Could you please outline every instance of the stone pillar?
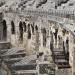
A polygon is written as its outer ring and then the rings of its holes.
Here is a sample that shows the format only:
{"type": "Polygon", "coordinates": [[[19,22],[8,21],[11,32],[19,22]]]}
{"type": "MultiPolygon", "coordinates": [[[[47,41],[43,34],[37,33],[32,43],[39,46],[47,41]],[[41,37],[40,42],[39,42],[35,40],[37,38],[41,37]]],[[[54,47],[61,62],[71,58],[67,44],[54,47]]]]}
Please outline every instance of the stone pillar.
{"type": "Polygon", "coordinates": [[[75,57],[74,46],[74,39],[72,33],[69,33],[69,63],[71,67],[70,70],[71,68],[71,74],[69,75],[74,75],[74,73],[73,73],[75,70],[74,66],[75,62],[74,55],[75,57]]]}
{"type": "Polygon", "coordinates": [[[0,13],[0,41],[3,40],[3,25],[2,21],[3,21],[1,16],[2,16],[0,13]]]}
{"type": "Polygon", "coordinates": [[[48,53],[47,52],[48,58],[49,59],[47,60],[52,61],[52,56],[51,58],[52,53],[50,47],[51,39],[50,29],[49,28],[47,36],[46,40],[47,38],[46,49],[48,53]]]}
{"type": "Polygon", "coordinates": [[[39,33],[40,32],[36,31],[36,46],[35,47],[36,51],[39,51],[39,33]]]}
{"type": "Polygon", "coordinates": [[[48,49],[50,54],[50,30],[46,30],[49,32],[45,34],[47,34],[47,39],[46,37],[47,41],[46,46],[48,49]]]}
{"type": "Polygon", "coordinates": [[[39,38],[40,44],[39,51],[42,52],[43,52],[43,35],[41,31],[39,33],[39,38]]]}
{"type": "MultiPolygon", "coordinates": [[[[18,48],[19,46],[19,26],[16,26],[15,29],[15,38],[14,36],[15,40],[15,44],[18,48]]],[[[11,36],[11,38],[12,38],[12,37],[11,36]]]]}
{"type": "Polygon", "coordinates": [[[31,46],[32,44],[32,49],[35,53],[36,51],[35,47],[36,45],[36,35],[34,35],[36,34],[32,35],[32,36],[31,38],[32,42],[31,46]]]}
{"type": "Polygon", "coordinates": [[[72,71],[72,75],[75,75],[75,50],[74,48],[73,57],[73,64],[72,69],[73,67],[72,71]]]}
{"type": "Polygon", "coordinates": [[[35,48],[36,44],[36,34],[34,28],[34,24],[35,23],[31,24],[31,44],[32,42],[31,46],[34,54],[36,52],[35,48]]]}
{"type": "Polygon", "coordinates": [[[27,28],[28,30],[27,25],[26,23],[26,31],[23,32],[23,45],[25,49],[27,46],[28,41],[27,43],[28,39],[27,35],[28,37],[27,28]]]}
{"type": "Polygon", "coordinates": [[[23,43],[24,47],[26,47],[27,41],[28,40],[27,37],[27,32],[24,32],[23,35],[23,43]]]}
{"type": "Polygon", "coordinates": [[[62,33],[62,29],[63,28],[59,27],[57,38],[57,48],[63,48],[63,38],[62,33]]]}
{"type": "Polygon", "coordinates": [[[73,36],[70,32],[69,37],[69,62],[72,67],[73,57],[73,49],[74,51],[73,46],[73,36]]]}
{"type": "Polygon", "coordinates": [[[72,65],[73,63],[72,68],[72,75],[75,75],[75,36],[73,36],[73,50],[72,57],[73,55],[73,60],[72,65]]]}
{"type": "Polygon", "coordinates": [[[6,22],[7,28],[7,41],[11,41],[11,23],[10,19],[6,18],[6,22]]]}

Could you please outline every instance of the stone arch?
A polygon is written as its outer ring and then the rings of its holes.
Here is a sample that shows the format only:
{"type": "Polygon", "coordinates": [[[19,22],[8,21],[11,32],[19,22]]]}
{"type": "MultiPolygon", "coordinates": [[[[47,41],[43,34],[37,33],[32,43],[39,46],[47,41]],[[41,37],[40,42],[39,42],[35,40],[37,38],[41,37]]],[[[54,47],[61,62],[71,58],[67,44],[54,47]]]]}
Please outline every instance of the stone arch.
{"type": "Polygon", "coordinates": [[[24,32],[26,32],[26,24],[27,23],[23,22],[24,32]]]}
{"type": "Polygon", "coordinates": [[[11,33],[14,34],[15,34],[15,25],[13,21],[11,21],[11,33]]]}
{"type": "Polygon", "coordinates": [[[34,33],[34,24],[31,24],[32,33],[34,33]]]}
{"type": "Polygon", "coordinates": [[[31,33],[30,24],[28,24],[28,39],[31,39],[31,33]]]}
{"type": "Polygon", "coordinates": [[[2,24],[3,22],[3,40],[6,40],[7,38],[7,29],[6,20],[3,20],[2,24]]]}
{"type": "Polygon", "coordinates": [[[36,24],[35,29],[37,32],[38,30],[38,26],[36,24]]]}
{"type": "Polygon", "coordinates": [[[46,30],[47,29],[43,28],[43,46],[46,46],[46,40],[47,42],[46,37],[46,30]]]}
{"type": "Polygon", "coordinates": [[[69,37],[67,37],[66,40],[66,53],[70,52],[69,51],[69,37]]]}
{"type": "Polygon", "coordinates": [[[20,36],[19,37],[20,41],[23,41],[23,24],[20,20],[19,25],[19,30],[20,36]]]}
{"type": "Polygon", "coordinates": [[[69,62],[69,37],[67,37],[66,39],[65,46],[64,44],[65,47],[64,49],[65,57],[69,62]]]}

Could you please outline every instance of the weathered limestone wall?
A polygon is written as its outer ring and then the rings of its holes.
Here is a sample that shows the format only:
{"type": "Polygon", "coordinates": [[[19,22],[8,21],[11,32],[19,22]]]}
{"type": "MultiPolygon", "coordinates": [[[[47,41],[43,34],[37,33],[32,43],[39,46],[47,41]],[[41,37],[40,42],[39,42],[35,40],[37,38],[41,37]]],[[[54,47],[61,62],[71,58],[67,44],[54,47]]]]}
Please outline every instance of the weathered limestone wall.
{"type": "MultiPolygon", "coordinates": [[[[28,53],[32,53],[33,51],[34,49],[35,51],[35,49],[37,45],[36,46],[37,42],[36,44],[37,39],[36,41],[37,37],[37,35],[35,27],[37,24],[38,30],[38,32],[39,36],[38,41],[40,41],[40,47],[38,42],[38,45],[39,49],[38,50],[36,49],[38,51],[44,50],[43,51],[45,54],[46,52],[45,53],[44,51],[48,50],[47,53],[50,53],[50,42],[47,40],[51,39],[49,38],[50,30],[49,32],[50,28],[47,26],[49,26],[47,22],[46,24],[47,20],[45,23],[39,20],[39,19],[38,17],[35,23],[34,21],[34,33],[33,35],[32,30],[30,27],[31,33],[31,39],[28,39],[27,35],[28,37],[28,30],[27,26],[28,28],[28,24],[32,24],[33,26],[33,21],[30,20],[26,21],[25,20],[26,18],[22,16],[17,15],[19,14],[13,13],[5,13],[4,16],[3,20],[4,19],[5,19],[7,24],[7,41],[10,41],[12,45],[12,46],[17,47],[15,46],[21,47],[25,47],[28,52],[28,53]],[[19,29],[19,23],[20,21],[23,22],[27,23],[26,24],[26,30],[27,28],[26,32],[23,31],[23,42],[20,42],[19,38],[20,34],[19,29]],[[47,39],[46,47],[43,47],[43,35],[41,30],[42,28],[46,28],[47,36],[46,35],[47,39]],[[11,21],[13,21],[15,25],[15,34],[12,34],[11,29],[11,21]]],[[[28,19],[30,19],[29,17],[28,19]]],[[[44,19],[43,21],[45,21],[44,19]]]]}
{"type": "MultiPolygon", "coordinates": [[[[50,58],[51,53],[52,55],[50,48],[50,43],[53,43],[54,47],[57,48],[63,48],[63,41],[65,45],[66,50],[67,49],[66,44],[67,36],[69,39],[69,54],[70,52],[69,57],[70,60],[69,61],[71,66],[74,66],[74,64],[75,61],[73,61],[74,59],[73,52],[74,48],[73,50],[74,46],[73,48],[74,45],[72,44],[74,44],[72,38],[73,40],[73,35],[68,31],[66,29],[65,36],[62,31],[63,30],[65,29],[58,23],[56,22],[50,22],[52,21],[48,22],[50,21],[46,18],[42,17],[37,17],[36,20],[31,19],[32,16],[28,18],[25,17],[27,16],[16,14],[18,13],[13,13],[7,12],[9,13],[4,13],[4,15],[3,19],[7,20],[6,21],[7,27],[7,41],[11,42],[13,48],[14,47],[25,47],[27,52],[29,53],[27,54],[30,54],[38,52],[43,52],[45,56],[46,55],[49,55],[50,58]],[[23,31],[23,39],[21,42],[20,37],[19,23],[20,23],[21,21],[22,23],[25,22],[26,24],[26,31],[23,31]],[[11,29],[11,21],[13,21],[15,26],[15,34],[12,34],[11,29]],[[30,24],[31,37],[32,38],[28,39],[28,29],[29,31],[28,26],[28,24],[30,24]],[[55,29],[58,29],[57,40],[56,40],[54,35],[55,31],[55,29]],[[34,33],[33,34],[31,25],[33,25],[34,29],[34,33]],[[60,36],[60,41],[58,37],[60,36]],[[45,31],[46,33],[46,37],[45,35],[45,31]],[[45,30],[44,32],[42,31],[45,30]],[[45,38],[43,37],[44,36],[45,36],[45,38]],[[44,43],[45,45],[42,44],[44,43]]],[[[73,68],[73,73],[74,71],[74,67],[73,68]]],[[[23,28],[24,30],[24,27],[23,28]]]]}

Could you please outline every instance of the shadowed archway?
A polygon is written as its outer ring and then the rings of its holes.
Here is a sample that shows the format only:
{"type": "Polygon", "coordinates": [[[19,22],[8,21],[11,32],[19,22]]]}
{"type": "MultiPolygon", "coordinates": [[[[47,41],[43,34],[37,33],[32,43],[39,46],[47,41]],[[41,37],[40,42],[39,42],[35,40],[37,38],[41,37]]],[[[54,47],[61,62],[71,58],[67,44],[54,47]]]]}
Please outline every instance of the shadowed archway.
{"type": "Polygon", "coordinates": [[[30,24],[28,24],[28,39],[31,39],[31,33],[30,24]]]}
{"type": "Polygon", "coordinates": [[[43,28],[43,46],[46,46],[46,40],[47,42],[46,37],[46,30],[47,29],[43,28]]]}
{"type": "Polygon", "coordinates": [[[2,24],[3,22],[3,40],[6,40],[7,38],[7,29],[6,20],[3,20],[2,24]]]}
{"type": "Polygon", "coordinates": [[[24,32],[26,32],[26,23],[24,21],[23,24],[24,32]]]}
{"type": "Polygon", "coordinates": [[[14,34],[15,34],[15,25],[13,21],[11,21],[11,33],[14,34]]]}
{"type": "Polygon", "coordinates": [[[19,30],[20,36],[19,37],[20,41],[23,41],[23,25],[21,21],[19,23],[19,30]]]}

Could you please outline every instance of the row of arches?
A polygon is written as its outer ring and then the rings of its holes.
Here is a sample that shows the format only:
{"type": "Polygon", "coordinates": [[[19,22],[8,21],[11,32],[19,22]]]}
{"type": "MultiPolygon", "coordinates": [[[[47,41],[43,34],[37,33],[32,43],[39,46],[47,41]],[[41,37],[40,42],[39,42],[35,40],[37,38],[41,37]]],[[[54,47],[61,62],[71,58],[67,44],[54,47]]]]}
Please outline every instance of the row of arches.
{"type": "MultiPolygon", "coordinates": [[[[31,39],[32,33],[33,35],[35,31],[37,35],[38,31],[38,26],[36,24],[34,27],[34,23],[32,24],[30,24],[26,25],[26,23],[21,21],[19,23],[19,40],[22,41],[23,41],[23,33],[25,32],[29,33],[28,34],[27,38],[30,39],[31,39]]],[[[7,25],[6,20],[3,20],[2,24],[3,22],[2,26],[3,24],[3,37],[4,39],[2,40],[6,40],[7,38],[7,25]]],[[[46,37],[46,29],[44,28],[42,29],[43,39],[43,46],[46,46],[46,40],[47,42],[46,37]]],[[[15,34],[16,28],[15,30],[15,25],[14,21],[11,21],[11,34],[15,34]]]]}
{"type": "MultiPolygon", "coordinates": [[[[27,38],[30,39],[31,39],[31,35],[34,34],[34,30],[38,31],[38,29],[37,24],[35,27],[33,22],[33,24],[28,23],[30,24],[27,24],[23,21],[24,22],[20,21],[19,24],[19,40],[22,41],[23,41],[23,33],[25,32],[29,33],[28,34],[27,38]]],[[[14,34],[15,34],[15,25],[13,21],[11,21],[11,33],[14,34]]]]}
{"type": "MultiPolygon", "coordinates": [[[[31,37],[31,33],[30,24],[28,24],[28,30],[25,22],[21,22],[20,20],[19,25],[19,30],[20,36],[19,37],[22,42],[23,40],[23,32],[26,32],[27,30],[28,34],[28,39],[32,38],[31,37]]],[[[6,20],[3,20],[2,23],[2,27],[3,31],[2,29],[3,40],[6,40],[7,38],[7,25],[6,20]]],[[[11,33],[14,34],[15,34],[15,26],[14,21],[11,21],[11,33]]],[[[31,23],[32,33],[34,33],[34,27],[31,23]]]]}
{"type": "MultiPolygon", "coordinates": [[[[7,23],[6,23],[6,20],[4,20],[2,21],[2,31],[1,31],[2,32],[2,35],[1,35],[2,36],[2,39],[1,40],[7,40],[7,23]],[[3,36],[2,35],[3,35],[3,36]]],[[[15,25],[13,21],[11,21],[11,32],[12,34],[15,34],[15,25]]]]}

